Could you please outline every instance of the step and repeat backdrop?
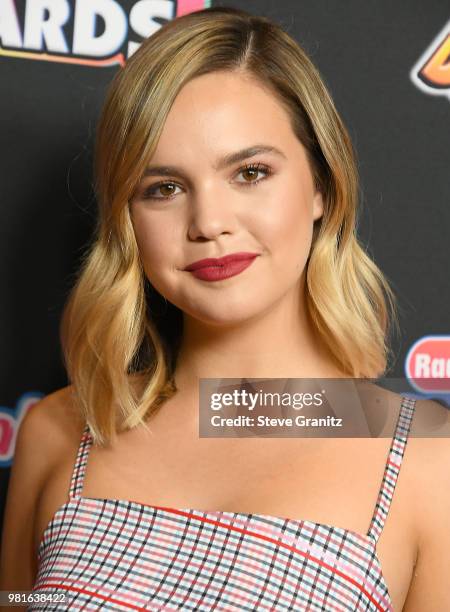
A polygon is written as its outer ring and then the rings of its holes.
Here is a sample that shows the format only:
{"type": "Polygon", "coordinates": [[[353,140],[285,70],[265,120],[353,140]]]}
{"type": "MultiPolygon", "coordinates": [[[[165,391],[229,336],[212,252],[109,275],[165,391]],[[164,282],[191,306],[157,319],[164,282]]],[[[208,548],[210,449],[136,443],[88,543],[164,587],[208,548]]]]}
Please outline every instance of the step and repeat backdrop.
{"type": "MultiPolygon", "coordinates": [[[[93,145],[96,122],[108,84],[146,37],[177,16],[221,3],[207,0],[0,0],[0,194],[1,212],[0,235],[1,330],[0,359],[0,513],[3,509],[17,429],[27,410],[42,396],[68,384],[62,363],[58,332],[61,312],[83,252],[93,232],[96,210],[92,184],[93,145]]],[[[430,2],[374,3],[306,0],[249,0],[223,3],[274,19],[300,42],[321,72],[352,137],[358,157],[361,180],[360,236],[371,254],[390,281],[400,304],[401,337],[396,339],[396,360],[387,376],[407,378],[415,397],[433,397],[450,407],[450,162],[449,158],[450,114],[450,23],[447,3],[436,0],[430,2]],[[433,384],[425,387],[419,380],[426,377],[433,384]]]]}

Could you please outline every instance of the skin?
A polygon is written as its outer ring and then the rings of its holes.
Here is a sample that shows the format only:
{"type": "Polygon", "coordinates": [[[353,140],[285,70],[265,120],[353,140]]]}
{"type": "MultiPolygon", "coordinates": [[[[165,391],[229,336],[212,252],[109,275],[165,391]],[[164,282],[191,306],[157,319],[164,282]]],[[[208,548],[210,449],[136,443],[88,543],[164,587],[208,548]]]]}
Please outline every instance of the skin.
{"type": "Polygon", "coordinates": [[[179,171],[170,176],[148,176],[143,179],[131,202],[131,215],[145,272],[153,287],[184,312],[184,335],[177,365],[176,381],[179,389],[198,377],[301,377],[342,376],[321,347],[306,313],[304,300],[305,266],[311,247],[313,223],[323,215],[322,194],[316,190],[305,150],[292,130],[289,116],[274,95],[246,75],[233,73],[213,73],[196,78],[183,87],[172,106],[150,165],[155,166],[175,166],[179,171]],[[183,269],[192,262],[207,257],[217,257],[240,251],[247,251],[259,254],[251,266],[236,276],[217,282],[199,280],[183,269]],[[218,170],[214,168],[221,157],[259,144],[275,147],[282,153],[264,152],[218,170]],[[268,176],[262,167],[256,171],[245,169],[245,164],[263,164],[271,169],[268,176]],[[155,186],[160,181],[170,182],[165,187],[155,186]]]}

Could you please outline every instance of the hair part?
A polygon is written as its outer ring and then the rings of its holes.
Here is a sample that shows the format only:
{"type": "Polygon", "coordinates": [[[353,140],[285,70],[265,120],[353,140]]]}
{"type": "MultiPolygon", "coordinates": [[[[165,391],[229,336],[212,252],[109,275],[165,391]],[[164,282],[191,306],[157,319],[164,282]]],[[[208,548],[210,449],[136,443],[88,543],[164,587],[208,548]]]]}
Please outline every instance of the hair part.
{"type": "Polygon", "coordinates": [[[130,215],[129,203],[154,152],[172,103],[184,85],[196,77],[219,71],[237,72],[271,91],[288,112],[294,132],[306,150],[316,187],[323,195],[324,215],[314,223],[313,237],[306,273],[306,303],[312,326],[338,368],[352,378],[372,378],[384,374],[391,354],[387,341],[391,323],[398,330],[395,297],[385,277],[357,239],[358,175],[351,140],[319,73],[299,44],[271,20],[231,8],[211,8],[181,16],[163,26],[143,43],[111,82],[97,128],[94,168],[95,186],[99,209],[95,237],[82,262],[78,279],[69,297],[62,319],[62,343],[65,362],[79,407],[90,426],[95,443],[104,444],[113,441],[118,431],[141,425],[168,398],[176,392],[173,375],[182,328],[182,312],[153,291],[144,275],[130,215]],[[137,374],[143,374],[144,386],[136,386],[137,374]],[[156,313],[161,306],[167,308],[164,315],[156,313]]]}

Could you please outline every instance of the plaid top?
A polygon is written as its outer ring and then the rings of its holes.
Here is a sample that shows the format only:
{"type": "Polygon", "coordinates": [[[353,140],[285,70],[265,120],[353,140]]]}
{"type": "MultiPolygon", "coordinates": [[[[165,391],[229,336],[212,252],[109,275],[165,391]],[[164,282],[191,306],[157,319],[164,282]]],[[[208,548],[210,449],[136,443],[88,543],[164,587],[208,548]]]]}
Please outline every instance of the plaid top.
{"type": "Polygon", "coordinates": [[[416,400],[404,397],[370,526],[366,534],[315,522],[261,514],[152,506],[131,500],[90,498],[81,495],[89,449],[92,443],[88,425],[84,430],[71,481],[69,500],[58,509],[45,530],[38,549],[38,571],[35,586],[36,593],[52,595],[53,601],[31,603],[28,610],[186,610],[251,611],[255,610],[334,611],[392,611],[391,600],[376,550],[376,545],[388,513],[406,445],[416,400]]]}

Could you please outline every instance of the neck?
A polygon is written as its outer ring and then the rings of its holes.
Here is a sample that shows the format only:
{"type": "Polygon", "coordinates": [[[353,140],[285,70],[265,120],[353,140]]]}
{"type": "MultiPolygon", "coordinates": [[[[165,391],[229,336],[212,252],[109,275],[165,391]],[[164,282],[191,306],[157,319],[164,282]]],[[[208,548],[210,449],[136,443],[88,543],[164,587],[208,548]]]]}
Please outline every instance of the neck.
{"type": "Polygon", "coordinates": [[[231,325],[211,325],[185,315],[183,333],[175,371],[175,378],[178,389],[187,388],[197,384],[197,378],[341,378],[346,376],[333,361],[315,332],[312,322],[307,312],[305,300],[299,300],[293,295],[288,299],[284,298],[270,310],[246,321],[231,325]]]}

